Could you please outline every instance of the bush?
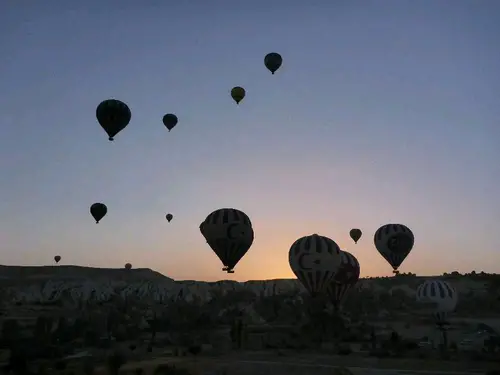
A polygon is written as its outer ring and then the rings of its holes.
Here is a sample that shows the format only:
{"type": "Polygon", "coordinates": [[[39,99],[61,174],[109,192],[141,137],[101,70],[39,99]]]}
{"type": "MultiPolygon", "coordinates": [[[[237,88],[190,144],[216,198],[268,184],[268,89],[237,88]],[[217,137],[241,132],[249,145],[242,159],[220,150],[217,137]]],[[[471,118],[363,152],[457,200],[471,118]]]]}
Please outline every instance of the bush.
{"type": "Polygon", "coordinates": [[[341,355],[350,355],[352,353],[352,349],[348,346],[341,346],[338,350],[338,354],[341,355]]]}
{"type": "Polygon", "coordinates": [[[155,369],[154,374],[155,375],[193,375],[187,369],[183,368],[178,368],[174,365],[162,364],[155,369]]]}
{"type": "Polygon", "coordinates": [[[377,349],[371,350],[369,353],[370,356],[373,356],[379,358],[386,358],[390,356],[390,354],[389,350],[381,348],[379,348],[377,349]]]}
{"type": "Polygon", "coordinates": [[[120,369],[126,362],[126,358],[122,353],[118,352],[114,352],[114,353],[110,355],[107,359],[107,366],[110,374],[114,375],[118,374],[120,369]]]}
{"type": "Polygon", "coordinates": [[[93,375],[95,370],[95,365],[94,361],[90,359],[86,359],[83,364],[83,373],[86,375],[93,375]]]}

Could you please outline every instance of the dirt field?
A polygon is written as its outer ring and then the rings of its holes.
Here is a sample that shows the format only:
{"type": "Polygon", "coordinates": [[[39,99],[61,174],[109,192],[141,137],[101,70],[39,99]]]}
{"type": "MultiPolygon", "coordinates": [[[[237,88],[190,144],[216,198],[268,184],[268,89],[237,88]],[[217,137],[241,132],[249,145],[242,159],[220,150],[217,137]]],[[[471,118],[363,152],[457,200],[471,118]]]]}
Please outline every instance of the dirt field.
{"type": "MultiPolygon", "coordinates": [[[[144,375],[152,374],[155,368],[160,364],[174,364],[178,367],[187,368],[195,375],[206,375],[210,374],[227,375],[331,375],[336,367],[347,367],[356,375],[467,375],[484,374],[487,369],[496,368],[490,364],[473,364],[436,361],[393,359],[382,360],[370,358],[342,357],[334,356],[312,355],[278,356],[272,353],[249,353],[217,358],[202,357],[195,359],[191,357],[185,358],[157,358],[153,360],[129,363],[122,369],[122,373],[132,373],[135,368],[140,367],[144,369],[144,375]]],[[[105,374],[104,370],[99,372],[105,374]]]]}

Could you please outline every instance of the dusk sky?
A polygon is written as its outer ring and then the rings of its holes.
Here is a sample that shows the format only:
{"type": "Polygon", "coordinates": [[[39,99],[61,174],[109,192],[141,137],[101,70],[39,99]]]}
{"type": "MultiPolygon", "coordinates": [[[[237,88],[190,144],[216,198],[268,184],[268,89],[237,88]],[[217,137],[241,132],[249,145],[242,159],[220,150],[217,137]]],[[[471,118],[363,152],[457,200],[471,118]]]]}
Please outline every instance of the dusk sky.
{"type": "Polygon", "coordinates": [[[23,2],[7,0],[0,3],[0,263],[12,265],[51,265],[55,254],[63,256],[60,263],[121,268],[127,261],[137,267],[149,267],[175,279],[215,280],[224,279],[244,280],[294,277],[288,265],[288,249],[297,238],[314,233],[329,236],[360,260],[362,276],[391,275],[392,269],[373,247],[373,235],[378,227],[389,222],[406,224],[415,234],[415,247],[399,270],[425,275],[456,271],[500,272],[500,1],[470,0],[289,1],[285,3],[257,1],[67,1],[23,2]],[[198,225],[210,212],[223,206],[244,210],[252,220],[256,237],[252,248],[229,276],[221,271],[222,265],[199,232],[198,225]],[[110,97],[122,100],[132,108],[132,123],[111,142],[94,117],[97,104],[110,97]],[[284,57],[283,67],[273,76],[263,65],[264,55],[276,51],[284,57]],[[104,202],[110,211],[98,226],[89,214],[89,206],[95,202],[104,202]],[[160,120],[168,111],[177,115],[180,123],[169,134],[160,120]],[[248,94],[238,107],[229,96],[231,87],[244,86],[248,94]],[[347,233],[356,226],[365,233],[356,246],[347,233]],[[175,216],[170,224],[164,218],[168,211],[175,216]]]}

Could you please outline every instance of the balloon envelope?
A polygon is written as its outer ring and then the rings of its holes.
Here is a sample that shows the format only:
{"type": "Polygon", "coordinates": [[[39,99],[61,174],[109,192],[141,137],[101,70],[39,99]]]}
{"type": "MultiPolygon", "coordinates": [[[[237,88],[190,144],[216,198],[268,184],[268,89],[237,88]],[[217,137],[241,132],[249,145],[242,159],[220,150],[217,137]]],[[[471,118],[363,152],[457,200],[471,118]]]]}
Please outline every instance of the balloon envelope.
{"type": "Polygon", "coordinates": [[[210,247],[215,253],[224,265],[223,270],[232,273],[233,269],[250,248],[253,243],[254,237],[254,233],[250,219],[244,212],[233,208],[222,208],[215,211],[208,215],[204,221],[200,224],[200,231],[210,247]]]}
{"type": "Polygon", "coordinates": [[[361,230],[357,228],[352,228],[354,229],[351,229],[349,233],[350,233],[350,236],[356,244],[359,239],[360,239],[362,235],[362,231],[361,230]]]}
{"type": "Polygon", "coordinates": [[[110,141],[112,141],[116,135],[128,125],[131,119],[131,112],[129,107],[122,101],[114,99],[108,99],[99,104],[96,110],[96,117],[99,123],[108,135],[110,141]]]}
{"type": "Polygon", "coordinates": [[[173,215],[169,213],[169,214],[166,215],[166,218],[169,223],[173,218],[173,215]]]}
{"type": "Polygon", "coordinates": [[[430,308],[431,312],[434,316],[438,324],[444,322],[448,314],[455,310],[458,300],[458,292],[450,283],[444,280],[434,279],[430,279],[421,284],[417,289],[416,294],[416,299],[419,304],[426,305],[430,308]]]}
{"type": "Polygon", "coordinates": [[[236,103],[239,104],[244,97],[245,97],[246,93],[245,89],[241,87],[237,86],[231,90],[231,96],[236,103]]]}
{"type": "Polygon", "coordinates": [[[289,251],[289,263],[292,270],[308,292],[312,295],[316,295],[323,292],[334,278],[339,268],[341,260],[340,249],[335,241],[327,237],[321,236],[317,234],[303,237],[296,240],[292,245],[289,251]]]}
{"type": "Polygon", "coordinates": [[[94,203],[90,208],[90,212],[93,217],[96,221],[96,223],[100,223],[98,222],[105,216],[107,212],[107,208],[105,204],[101,203],[94,203]]]}
{"type": "Polygon", "coordinates": [[[130,270],[132,267],[131,263],[126,263],[125,265],[125,269],[130,270]]]}
{"type": "Polygon", "coordinates": [[[376,248],[379,252],[393,268],[395,273],[412,249],[414,245],[414,236],[412,231],[406,226],[402,224],[387,224],[380,227],[376,232],[374,236],[374,243],[376,248]]]}
{"type": "Polygon", "coordinates": [[[282,56],[277,53],[274,52],[267,54],[264,59],[264,63],[267,69],[273,74],[279,69],[282,64],[282,56]]]}
{"type": "Polygon", "coordinates": [[[163,123],[168,130],[169,131],[170,131],[177,125],[178,121],[178,119],[176,115],[172,114],[165,114],[163,118],[163,123]]]}
{"type": "Polygon", "coordinates": [[[57,264],[61,259],[61,256],[57,255],[53,257],[55,258],[54,259],[57,264]]]}
{"type": "Polygon", "coordinates": [[[360,271],[360,266],[358,261],[355,256],[350,253],[345,251],[341,251],[341,262],[338,270],[332,282],[328,285],[327,292],[335,308],[338,309],[342,301],[347,294],[348,291],[356,284],[359,279],[360,271]]]}

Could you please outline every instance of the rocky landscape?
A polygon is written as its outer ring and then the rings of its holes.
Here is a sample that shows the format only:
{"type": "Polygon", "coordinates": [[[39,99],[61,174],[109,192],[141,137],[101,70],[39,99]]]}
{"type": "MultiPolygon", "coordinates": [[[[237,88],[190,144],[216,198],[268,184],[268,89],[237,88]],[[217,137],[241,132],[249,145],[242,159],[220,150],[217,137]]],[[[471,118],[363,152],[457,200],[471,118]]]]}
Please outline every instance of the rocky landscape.
{"type": "MultiPolygon", "coordinates": [[[[72,358],[77,352],[92,353],[93,361],[103,363],[110,350],[121,356],[138,360],[153,358],[151,353],[195,353],[202,347],[214,353],[228,353],[235,349],[256,350],[318,350],[343,353],[384,353],[393,355],[432,356],[426,346],[436,348],[440,340],[430,313],[415,302],[415,289],[427,278],[409,274],[387,277],[361,279],[348,295],[340,315],[333,313],[327,301],[316,306],[297,280],[291,279],[240,282],[226,281],[212,282],[190,281],[176,281],[150,269],[106,269],[72,266],[19,267],[14,266],[0,266],[0,322],[2,326],[0,346],[5,349],[16,347],[32,353],[23,357],[38,358],[72,358]],[[395,334],[403,340],[397,351],[392,341],[395,334]],[[238,335],[235,330],[239,321],[245,325],[238,335]]],[[[500,276],[473,272],[463,275],[454,272],[438,276],[450,282],[459,291],[460,301],[448,333],[457,353],[460,341],[477,333],[481,324],[492,332],[500,327],[497,323],[500,309],[500,276]]],[[[485,338],[481,335],[479,352],[483,346],[485,338]]],[[[459,358],[467,358],[463,354],[454,354],[459,358]]]]}

